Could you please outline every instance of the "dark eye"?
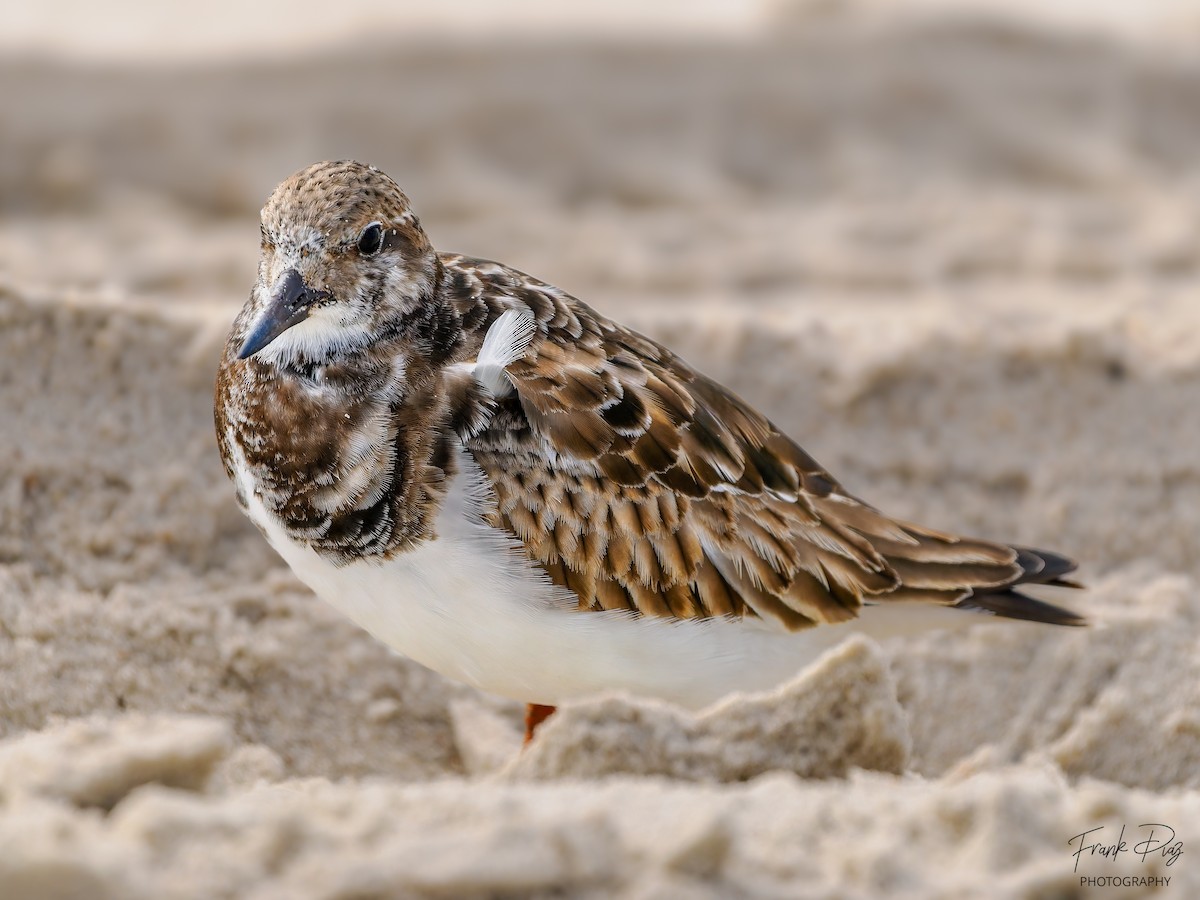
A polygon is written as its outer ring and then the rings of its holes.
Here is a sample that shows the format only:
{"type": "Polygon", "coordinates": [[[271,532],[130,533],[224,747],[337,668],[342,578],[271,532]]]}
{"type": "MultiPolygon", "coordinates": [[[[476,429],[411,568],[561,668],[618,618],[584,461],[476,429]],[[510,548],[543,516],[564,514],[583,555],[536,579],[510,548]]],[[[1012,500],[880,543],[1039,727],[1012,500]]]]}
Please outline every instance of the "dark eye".
{"type": "Polygon", "coordinates": [[[364,229],[357,242],[357,246],[359,253],[365,256],[373,255],[379,252],[383,245],[384,233],[381,224],[377,222],[373,222],[364,229]]]}

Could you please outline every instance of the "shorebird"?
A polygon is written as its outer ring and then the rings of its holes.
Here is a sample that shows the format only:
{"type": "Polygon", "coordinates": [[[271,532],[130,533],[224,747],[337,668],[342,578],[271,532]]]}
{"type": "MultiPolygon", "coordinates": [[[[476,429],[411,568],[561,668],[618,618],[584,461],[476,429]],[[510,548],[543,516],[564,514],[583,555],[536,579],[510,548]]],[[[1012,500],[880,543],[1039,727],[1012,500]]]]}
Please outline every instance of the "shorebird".
{"type": "Polygon", "coordinates": [[[527,703],[526,740],[557,703],[615,689],[700,708],[734,691],[768,690],[854,630],[880,636],[977,621],[980,614],[1064,625],[1083,624],[1081,616],[1021,593],[1022,584],[1068,585],[1074,562],[1056,553],[947,534],[888,516],[854,496],[766,417],[656,341],[622,326],[552,285],[495,262],[435,251],[400,187],[376,167],[344,161],[313,164],[280,183],[262,210],[259,276],[229,335],[216,386],[215,417],[221,456],[242,508],[304,583],[389,647],[453,679],[527,703]]]}

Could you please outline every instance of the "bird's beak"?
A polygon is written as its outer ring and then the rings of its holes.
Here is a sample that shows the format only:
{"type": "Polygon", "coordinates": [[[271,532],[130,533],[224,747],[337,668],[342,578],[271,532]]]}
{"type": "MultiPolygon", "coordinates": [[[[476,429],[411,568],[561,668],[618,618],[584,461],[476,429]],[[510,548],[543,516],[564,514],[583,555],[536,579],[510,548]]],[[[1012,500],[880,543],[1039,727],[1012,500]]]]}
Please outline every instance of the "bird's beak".
{"type": "Polygon", "coordinates": [[[246,359],[267,346],[281,334],[306,318],[313,303],[322,296],[322,292],[313,291],[305,283],[296,269],[288,269],[277,282],[265,310],[253,327],[238,354],[238,359],[246,359]]]}

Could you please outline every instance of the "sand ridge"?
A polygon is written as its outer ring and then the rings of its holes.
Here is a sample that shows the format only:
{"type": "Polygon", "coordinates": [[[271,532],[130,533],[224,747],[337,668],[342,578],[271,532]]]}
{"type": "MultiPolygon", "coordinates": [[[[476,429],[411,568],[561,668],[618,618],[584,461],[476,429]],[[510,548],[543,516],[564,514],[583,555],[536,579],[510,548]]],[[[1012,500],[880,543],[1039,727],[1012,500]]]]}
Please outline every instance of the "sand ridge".
{"type": "Polygon", "coordinates": [[[1067,840],[1087,829],[1163,821],[1178,831],[1184,855],[1079,860],[1087,874],[1169,878],[1177,897],[1200,892],[1192,842],[1200,832],[1200,460],[1200,306],[1194,63],[1113,44],[963,23],[812,31],[759,46],[549,47],[543,55],[430,51],[240,69],[73,70],[3,63],[0,77],[25,85],[0,97],[0,364],[0,897],[594,896],[1075,896],[1081,887],[1067,840]],[[1061,549],[1079,557],[1089,591],[1065,599],[1096,621],[1088,630],[995,624],[882,644],[842,645],[781,689],[694,715],[617,695],[566,708],[521,755],[518,706],[454,685],[390,653],[312,598],[237,511],[211,434],[212,379],[226,329],[253,278],[256,205],[280,176],[318,156],[362,156],[417,182],[411,192],[438,246],[511,261],[664,341],[769,414],[855,492],[888,511],[940,527],[1061,549]],[[486,104],[453,76],[469,62],[493,86],[486,104]],[[365,98],[349,90],[365,82],[406,86],[365,98]],[[299,84],[308,92],[305,116],[289,98],[299,84]],[[844,80],[821,76],[835,62],[849,66],[844,80]]]}

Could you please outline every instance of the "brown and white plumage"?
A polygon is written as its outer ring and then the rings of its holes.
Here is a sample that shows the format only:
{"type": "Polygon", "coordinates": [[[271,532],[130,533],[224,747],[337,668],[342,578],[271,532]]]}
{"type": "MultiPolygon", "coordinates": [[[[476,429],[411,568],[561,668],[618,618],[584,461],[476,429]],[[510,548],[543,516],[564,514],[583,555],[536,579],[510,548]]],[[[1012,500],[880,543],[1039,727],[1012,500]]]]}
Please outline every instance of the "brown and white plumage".
{"type": "Polygon", "coordinates": [[[466,446],[492,480],[498,497],[499,524],[516,535],[555,581],[578,595],[582,609],[626,609],[640,614],[688,618],[718,615],[755,616],[787,630],[851,620],[865,602],[922,602],[970,606],[1011,616],[1066,623],[1079,621],[1073,614],[1017,596],[1012,588],[1026,582],[1055,583],[1074,567],[1061,556],[943,534],[887,517],[848,494],[816,461],[759,413],[653,340],[620,326],[561,291],[498,264],[444,256],[450,297],[477,335],[501,310],[523,306],[534,314],[538,332],[526,355],[507,369],[514,391],[490,426],[466,441],[466,446]]]}
{"type": "Polygon", "coordinates": [[[889,517],[850,495],[802,449],[754,409],[656,342],[615,323],[558,289],[502,265],[433,251],[403,194],[386,175],[356,162],[320,163],[285,180],[263,210],[264,249],[258,283],[231,334],[217,385],[216,419],[222,454],[243,504],[294,568],[322,595],[393,646],[450,675],[498,692],[546,703],[606,688],[625,688],[698,705],[729,689],[769,686],[846,629],[822,627],[820,640],[799,639],[819,626],[923,620],[921,609],[973,610],[1058,624],[1081,624],[1077,615],[1021,594],[1023,583],[1065,584],[1073,563],[1057,554],[947,535],[889,517]],[[446,565],[497,585],[450,579],[446,565]]]}

